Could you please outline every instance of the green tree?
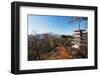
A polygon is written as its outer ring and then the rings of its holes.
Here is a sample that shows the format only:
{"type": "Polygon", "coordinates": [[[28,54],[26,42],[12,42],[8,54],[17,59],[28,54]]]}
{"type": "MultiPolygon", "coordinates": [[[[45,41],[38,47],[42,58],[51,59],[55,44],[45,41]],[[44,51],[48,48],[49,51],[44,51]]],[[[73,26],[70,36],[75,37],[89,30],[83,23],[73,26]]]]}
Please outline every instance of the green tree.
{"type": "Polygon", "coordinates": [[[64,46],[72,46],[73,45],[72,40],[73,42],[73,37],[71,35],[65,36],[67,35],[62,35],[61,40],[62,38],[62,44],[64,44],[64,46]]]}

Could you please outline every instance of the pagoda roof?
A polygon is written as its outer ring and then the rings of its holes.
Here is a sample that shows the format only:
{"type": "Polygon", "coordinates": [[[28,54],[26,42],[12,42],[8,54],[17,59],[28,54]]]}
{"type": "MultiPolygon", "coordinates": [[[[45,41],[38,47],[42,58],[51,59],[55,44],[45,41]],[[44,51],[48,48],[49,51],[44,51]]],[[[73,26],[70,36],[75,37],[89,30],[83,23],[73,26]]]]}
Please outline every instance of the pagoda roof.
{"type": "Polygon", "coordinates": [[[75,30],[74,32],[86,31],[87,30],[77,29],[79,30],[75,30]]]}

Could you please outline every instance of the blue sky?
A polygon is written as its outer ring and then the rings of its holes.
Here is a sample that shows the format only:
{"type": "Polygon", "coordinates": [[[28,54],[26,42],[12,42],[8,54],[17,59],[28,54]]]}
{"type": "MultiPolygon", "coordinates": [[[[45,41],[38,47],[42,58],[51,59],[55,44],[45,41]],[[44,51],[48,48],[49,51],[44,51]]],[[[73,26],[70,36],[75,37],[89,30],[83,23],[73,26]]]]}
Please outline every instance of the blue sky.
{"type": "MultiPolygon", "coordinates": [[[[71,35],[74,33],[74,30],[78,29],[79,21],[76,21],[72,23],[70,23],[68,22],[72,19],[70,18],[74,16],[53,16],[39,15],[28,15],[28,35],[33,34],[34,34],[34,32],[41,34],[44,33],[51,33],[51,32],[56,34],[60,34],[71,35]]],[[[84,20],[82,21],[81,22],[81,29],[86,29],[87,23],[88,22],[84,20]],[[83,26],[86,25],[85,27],[83,26]]]]}

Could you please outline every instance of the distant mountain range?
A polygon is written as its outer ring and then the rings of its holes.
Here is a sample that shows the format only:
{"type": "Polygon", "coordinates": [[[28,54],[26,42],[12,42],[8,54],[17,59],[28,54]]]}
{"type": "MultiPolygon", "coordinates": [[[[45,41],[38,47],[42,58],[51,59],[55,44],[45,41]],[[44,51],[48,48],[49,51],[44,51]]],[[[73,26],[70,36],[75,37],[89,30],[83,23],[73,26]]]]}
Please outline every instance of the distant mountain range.
{"type": "Polygon", "coordinates": [[[44,38],[46,34],[48,37],[52,37],[61,38],[62,35],[56,34],[51,32],[49,33],[38,34],[32,35],[32,34],[27,36],[30,38],[33,37],[31,36],[38,37],[40,39],[44,38]]]}
{"type": "Polygon", "coordinates": [[[58,37],[56,38],[61,38],[61,35],[59,34],[54,33],[50,32],[49,34],[48,32],[48,35],[58,37]]]}

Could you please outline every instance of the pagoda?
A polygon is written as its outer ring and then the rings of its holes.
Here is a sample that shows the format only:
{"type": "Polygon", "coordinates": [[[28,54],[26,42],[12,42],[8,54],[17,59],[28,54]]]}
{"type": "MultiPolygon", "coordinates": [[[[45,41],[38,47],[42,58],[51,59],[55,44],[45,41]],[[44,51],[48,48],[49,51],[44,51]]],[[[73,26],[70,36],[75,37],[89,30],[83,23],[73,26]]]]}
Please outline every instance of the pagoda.
{"type": "Polygon", "coordinates": [[[74,35],[74,44],[75,44],[79,46],[80,45],[84,45],[84,47],[87,42],[87,31],[86,30],[82,30],[81,29],[73,31],[75,32],[74,35]]]}
{"type": "Polygon", "coordinates": [[[79,25],[78,29],[74,31],[74,36],[73,34],[74,40],[73,38],[74,42],[73,42],[75,47],[79,48],[80,45],[84,46],[88,46],[87,45],[88,40],[87,42],[88,37],[87,39],[88,34],[87,36],[87,30],[81,29],[80,28],[80,22],[79,25]]]}

